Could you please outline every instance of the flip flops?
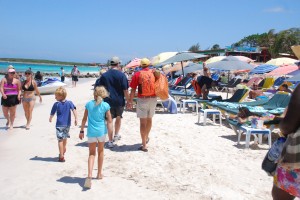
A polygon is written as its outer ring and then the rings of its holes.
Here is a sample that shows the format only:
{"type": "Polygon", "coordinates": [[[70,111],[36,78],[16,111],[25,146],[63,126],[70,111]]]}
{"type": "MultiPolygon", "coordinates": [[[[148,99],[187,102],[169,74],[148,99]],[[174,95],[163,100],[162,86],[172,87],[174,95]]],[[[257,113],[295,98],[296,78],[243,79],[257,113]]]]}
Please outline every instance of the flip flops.
{"type": "Polygon", "coordinates": [[[92,185],[91,180],[93,179],[88,177],[85,179],[84,188],[86,188],[90,189],[91,187],[91,183],[92,185]]]}
{"type": "Polygon", "coordinates": [[[148,149],[143,148],[143,146],[139,147],[138,150],[140,150],[144,152],[148,152],[148,149]]]}

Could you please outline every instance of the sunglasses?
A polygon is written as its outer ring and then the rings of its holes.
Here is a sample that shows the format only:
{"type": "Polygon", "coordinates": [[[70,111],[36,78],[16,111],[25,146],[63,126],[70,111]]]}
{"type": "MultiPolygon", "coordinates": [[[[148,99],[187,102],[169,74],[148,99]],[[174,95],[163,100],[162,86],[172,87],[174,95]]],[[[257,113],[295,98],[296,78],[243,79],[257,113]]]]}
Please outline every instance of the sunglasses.
{"type": "Polygon", "coordinates": [[[15,74],[15,72],[9,72],[9,74],[15,74]]]}
{"type": "Polygon", "coordinates": [[[25,75],[31,75],[31,73],[25,73],[25,75]]]}

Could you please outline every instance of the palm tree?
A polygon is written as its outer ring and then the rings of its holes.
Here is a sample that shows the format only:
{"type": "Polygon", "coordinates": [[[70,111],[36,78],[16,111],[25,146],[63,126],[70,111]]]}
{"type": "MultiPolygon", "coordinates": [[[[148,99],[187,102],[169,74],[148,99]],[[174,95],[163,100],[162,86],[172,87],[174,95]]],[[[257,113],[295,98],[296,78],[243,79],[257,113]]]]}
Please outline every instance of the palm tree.
{"type": "Polygon", "coordinates": [[[195,53],[200,51],[200,46],[198,42],[196,45],[192,45],[188,50],[189,51],[195,53]]]}
{"type": "Polygon", "coordinates": [[[216,50],[220,49],[220,48],[219,44],[214,44],[211,49],[212,50],[216,50]]]}

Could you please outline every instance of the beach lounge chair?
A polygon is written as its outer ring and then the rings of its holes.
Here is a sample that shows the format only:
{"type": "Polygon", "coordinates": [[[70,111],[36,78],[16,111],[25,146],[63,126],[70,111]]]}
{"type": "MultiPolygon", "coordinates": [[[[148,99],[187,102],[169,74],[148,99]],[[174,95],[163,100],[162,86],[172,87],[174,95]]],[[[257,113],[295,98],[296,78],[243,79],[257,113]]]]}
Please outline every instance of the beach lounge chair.
{"type": "Polygon", "coordinates": [[[233,104],[226,104],[228,105],[222,104],[215,104],[214,107],[219,109],[220,110],[224,113],[225,112],[231,114],[237,114],[238,112],[238,107],[240,106],[244,106],[248,107],[251,111],[252,112],[258,115],[268,112],[275,115],[279,115],[283,113],[284,109],[288,105],[291,96],[288,94],[276,94],[269,100],[265,99],[259,100],[252,102],[245,102],[233,104]],[[259,106],[261,107],[256,107],[259,106]]]}
{"type": "MultiPolygon", "coordinates": [[[[238,89],[229,99],[225,99],[218,102],[236,102],[237,103],[243,101],[245,99],[249,92],[249,90],[245,89],[238,89]]],[[[207,104],[210,106],[214,107],[217,103],[217,102],[208,102],[207,104]]]]}
{"type": "Polygon", "coordinates": [[[267,77],[265,80],[265,81],[262,87],[263,89],[267,89],[273,86],[274,85],[274,81],[275,81],[273,77],[267,77]]]}
{"type": "Polygon", "coordinates": [[[261,80],[264,80],[260,77],[254,77],[250,79],[246,85],[248,87],[252,87],[252,86],[254,83],[259,84],[260,81],[261,83],[261,80]]]}

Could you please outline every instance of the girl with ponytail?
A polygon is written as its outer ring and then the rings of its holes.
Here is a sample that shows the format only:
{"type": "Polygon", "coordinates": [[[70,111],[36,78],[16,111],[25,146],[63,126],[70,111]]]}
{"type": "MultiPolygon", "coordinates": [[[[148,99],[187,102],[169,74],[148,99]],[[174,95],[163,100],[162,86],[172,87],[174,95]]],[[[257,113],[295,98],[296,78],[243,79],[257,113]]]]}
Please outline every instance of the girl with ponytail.
{"type": "Polygon", "coordinates": [[[104,154],[104,145],[106,136],[108,132],[112,134],[112,119],[110,111],[110,107],[108,103],[104,102],[103,99],[109,96],[107,90],[102,86],[95,88],[94,93],[94,99],[88,102],[85,106],[85,110],[81,125],[79,137],[82,140],[84,137],[84,128],[86,124],[87,120],[88,120],[87,136],[88,140],[89,149],[88,166],[88,176],[85,181],[84,188],[91,188],[91,184],[93,167],[96,154],[96,148],[98,144],[98,170],[97,179],[102,179],[103,177],[102,173],[102,169],[104,154]]]}

